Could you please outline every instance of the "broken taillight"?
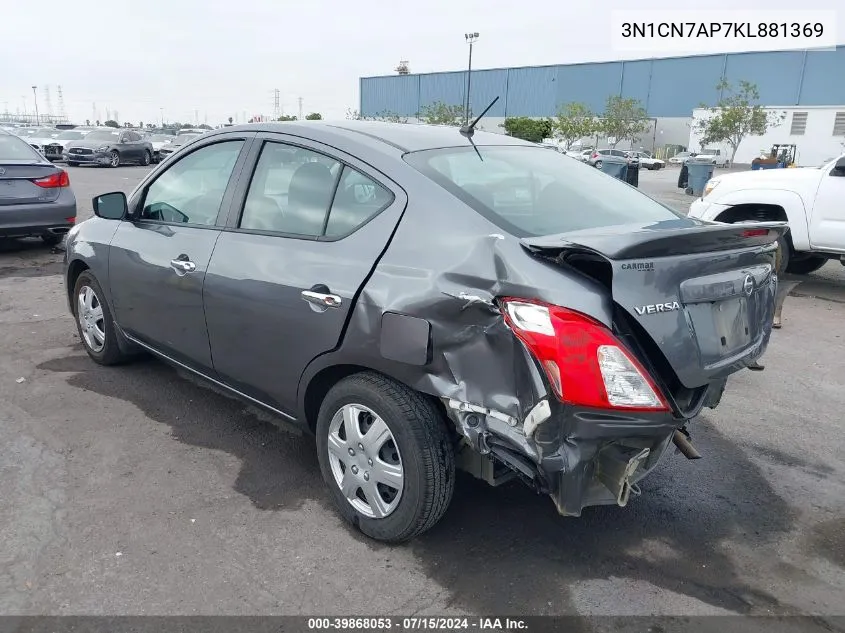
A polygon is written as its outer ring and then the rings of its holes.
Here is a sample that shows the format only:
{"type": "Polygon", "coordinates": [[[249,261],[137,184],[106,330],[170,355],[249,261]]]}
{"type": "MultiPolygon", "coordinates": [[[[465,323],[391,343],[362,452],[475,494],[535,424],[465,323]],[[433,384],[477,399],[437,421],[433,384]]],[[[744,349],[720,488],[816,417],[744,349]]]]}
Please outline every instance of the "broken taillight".
{"type": "Polygon", "coordinates": [[[554,305],[517,298],[503,298],[502,303],[506,323],[526,346],[542,366],[557,397],[562,401],[574,405],[596,408],[656,411],[670,409],[643,367],[605,325],[584,314],[554,305]]]}

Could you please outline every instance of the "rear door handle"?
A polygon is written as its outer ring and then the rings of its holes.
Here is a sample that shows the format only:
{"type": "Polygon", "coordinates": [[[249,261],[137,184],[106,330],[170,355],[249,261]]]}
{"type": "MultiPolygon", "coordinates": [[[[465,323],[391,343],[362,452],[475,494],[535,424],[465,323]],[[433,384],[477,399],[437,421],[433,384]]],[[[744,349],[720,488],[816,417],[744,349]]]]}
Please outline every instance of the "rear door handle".
{"type": "Polygon", "coordinates": [[[175,269],[177,272],[188,273],[192,272],[196,270],[196,265],[192,261],[185,259],[174,259],[170,261],[171,267],[175,269]]]}
{"type": "Polygon", "coordinates": [[[340,307],[342,303],[342,298],[334,294],[315,292],[310,290],[306,290],[301,293],[302,298],[306,301],[317,306],[325,308],[329,307],[334,308],[340,307]]]}

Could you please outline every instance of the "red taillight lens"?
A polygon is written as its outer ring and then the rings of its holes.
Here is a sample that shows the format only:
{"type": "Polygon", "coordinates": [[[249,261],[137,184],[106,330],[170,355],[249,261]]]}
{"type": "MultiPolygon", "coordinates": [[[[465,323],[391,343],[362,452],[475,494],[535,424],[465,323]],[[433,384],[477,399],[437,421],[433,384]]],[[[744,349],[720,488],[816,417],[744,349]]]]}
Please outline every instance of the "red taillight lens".
{"type": "Polygon", "coordinates": [[[76,217],[70,217],[68,218],[66,218],[66,222],[67,222],[71,224],[75,224],[76,217]]]}
{"type": "Polygon", "coordinates": [[[646,371],[606,326],[588,316],[562,307],[516,298],[504,298],[502,304],[506,323],[526,346],[543,367],[557,397],[565,403],[594,408],[656,411],[670,409],[646,371]]]}
{"type": "Polygon", "coordinates": [[[592,158],[596,158],[600,155],[596,152],[594,152],[591,157],[592,158]]]}
{"type": "Polygon", "coordinates": [[[49,176],[33,180],[32,182],[41,187],[46,188],[69,187],[69,176],[67,172],[63,170],[61,170],[49,176]]]}
{"type": "Polygon", "coordinates": [[[743,231],[742,236],[745,237],[752,237],[763,236],[768,234],[768,229],[748,229],[743,231]]]}

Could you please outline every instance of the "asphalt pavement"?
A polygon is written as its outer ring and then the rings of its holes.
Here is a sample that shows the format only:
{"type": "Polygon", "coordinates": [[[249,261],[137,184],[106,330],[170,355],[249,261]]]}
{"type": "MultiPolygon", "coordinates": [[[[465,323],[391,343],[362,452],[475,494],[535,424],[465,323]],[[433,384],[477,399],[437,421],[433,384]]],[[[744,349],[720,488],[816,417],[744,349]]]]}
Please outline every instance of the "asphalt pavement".
{"type": "MultiPolygon", "coordinates": [[[[96,366],[85,355],[66,307],[59,255],[37,242],[15,242],[0,249],[0,614],[143,614],[147,615],[238,614],[538,614],[689,615],[710,614],[845,615],[845,444],[843,355],[845,304],[836,300],[844,285],[839,263],[816,274],[832,300],[807,295],[787,299],[783,329],[775,332],[761,372],[743,371],[732,379],[720,407],[701,416],[691,431],[704,458],[693,462],[670,453],[626,508],[593,508],[577,519],[558,517],[550,500],[515,484],[496,489],[461,475],[452,505],[441,523],[410,545],[389,547],[373,543],[342,524],[333,511],[319,473],[313,440],[278,429],[267,415],[204,387],[153,359],[114,369],[96,366]]],[[[114,169],[68,168],[83,219],[91,215],[91,196],[113,190],[130,191],[146,171],[139,166],[114,169]]],[[[641,174],[641,189],[682,208],[670,171],[641,174]]]]}

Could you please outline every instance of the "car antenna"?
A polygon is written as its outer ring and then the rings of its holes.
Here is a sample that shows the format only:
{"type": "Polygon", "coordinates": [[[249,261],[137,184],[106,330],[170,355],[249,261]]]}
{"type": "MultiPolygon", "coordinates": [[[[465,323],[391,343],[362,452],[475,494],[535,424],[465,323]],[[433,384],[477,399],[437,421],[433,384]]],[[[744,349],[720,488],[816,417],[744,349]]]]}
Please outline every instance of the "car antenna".
{"type": "Polygon", "coordinates": [[[484,161],[479,151],[472,138],[477,124],[499,99],[498,95],[491,102],[481,113],[480,115],[467,125],[465,125],[460,128],[460,134],[467,138],[475,150],[480,160],[484,161]]]}

